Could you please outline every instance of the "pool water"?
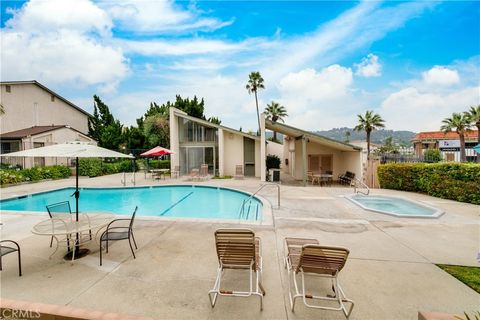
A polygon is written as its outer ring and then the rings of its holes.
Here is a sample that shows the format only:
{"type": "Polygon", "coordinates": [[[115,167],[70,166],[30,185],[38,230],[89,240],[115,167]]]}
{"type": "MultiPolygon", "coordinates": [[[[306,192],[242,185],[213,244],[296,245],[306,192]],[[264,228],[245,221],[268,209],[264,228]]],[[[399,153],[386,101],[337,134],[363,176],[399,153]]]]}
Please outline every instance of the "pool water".
{"type": "Polygon", "coordinates": [[[361,207],[367,210],[388,214],[401,217],[426,217],[435,218],[443,214],[443,211],[411,200],[401,198],[382,196],[368,196],[358,194],[347,197],[347,198],[361,207]]]}
{"type": "MultiPolygon", "coordinates": [[[[80,212],[90,212],[94,211],[109,212],[120,215],[131,215],[135,207],[138,206],[137,215],[142,216],[153,216],[195,218],[226,219],[260,220],[262,215],[262,203],[256,198],[242,192],[223,188],[199,186],[160,186],[156,187],[114,188],[80,188],[79,206],[80,212]],[[241,210],[244,200],[245,204],[241,210]]],[[[65,188],[52,191],[4,200],[0,201],[0,210],[46,212],[46,205],[68,200],[73,212],[75,208],[75,199],[71,196],[75,188],[65,188]]]]}

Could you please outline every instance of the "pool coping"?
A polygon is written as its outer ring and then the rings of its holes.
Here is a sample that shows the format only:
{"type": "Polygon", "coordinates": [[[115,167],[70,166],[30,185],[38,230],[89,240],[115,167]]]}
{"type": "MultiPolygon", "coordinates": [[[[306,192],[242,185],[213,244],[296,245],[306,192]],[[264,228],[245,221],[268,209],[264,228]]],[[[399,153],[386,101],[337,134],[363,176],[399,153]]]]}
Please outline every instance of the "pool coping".
{"type": "Polygon", "coordinates": [[[444,210],[437,208],[420,201],[416,200],[409,199],[405,197],[394,196],[376,195],[362,195],[365,197],[370,197],[368,196],[383,198],[390,198],[397,199],[413,203],[426,208],[434,210],[434,214],[430,215],[403,215],[371,208],[364,205],[352,198],[359,195],[355,193],[343,196],[353,203],[365,210],[386,215],[402,218],[409,218],[432,219],[437,219],[441,217],[445,212],[444,210]]]}
{"type": "MultiPolygon", "coordinates": [[[[79,187],[80,191],[84,189],[136,189],[143,188],[147,189],[170,187],[197,187],[217,189],[222,189],[245,194],[258,200],[262,203],[262,218],[258,220],[228,219],[195,218],[155,216],[136,216],[136,219],[141,220],[170,221],[193,222],[218,223],[227,224],[235,224],[254,225],[269,226],[273,225],[272,205],[269,200],[257,194],[253,195],[252,193],[235,188],[220,186],[197,184],[181,184],[176,183],[172,184],[168,184],[152,186],[150,185],[134,186],[122,187],[124,186],[101,187],[93,186],[83,187],[79,187]]],[[[69,187],[54,188],[43,191],[31,193],[16,195],[6,198],[0,200],[1,202],[14,200],[26,196],[32,196],[67,189],[75,189],[75,187],[69,187]]],[[[5,210],[0,210],[2,214],[15,214],[36,215],[46,213],[42,211],[27,211],[5,210]]],[[[115,217],[125,217],[125,215],[121,215],[115,214],[115,217]]]]}

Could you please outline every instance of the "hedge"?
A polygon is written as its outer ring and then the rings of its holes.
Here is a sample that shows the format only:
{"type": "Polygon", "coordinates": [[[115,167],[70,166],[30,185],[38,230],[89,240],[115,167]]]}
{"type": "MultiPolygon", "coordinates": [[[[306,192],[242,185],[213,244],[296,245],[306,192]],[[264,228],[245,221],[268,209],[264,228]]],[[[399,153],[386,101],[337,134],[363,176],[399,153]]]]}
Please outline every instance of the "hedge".
{"type": "Polygon", "coordinates": [[[0,170],[0,185],[14,184],[24,182],[34,181],[38,181],[46,179],[57,179],[66,178],[70,176],[71,172],[69,168],[65,166],[59,165],[53,165],[55,166],[40,167],[36,167],[22,170],[4,169],[0,170]]]}
{"type": "MultiPolygon", "coordinates": [[[[79,159],[79,175],[82,176],[96,177],[98,176],[117,173],[122,172],[132,172],[132,160],[124,160],[116,162],[104,162],[103,160],[95,158],[86,158],[84,159],[79,159]]],[[[136,172],[138,169],[138,165],[136,161],[134,169],[136,172]]]]}
{"type": "Polygon", "coordinates": [[[381,188],[417,192],[425,193],[432,196],[464,202],[476,204],[480,204],[480,164],[470,163],[436,163],[432,164],[422,163],[391,163],[378,166],[377,174],[381,188]]]}

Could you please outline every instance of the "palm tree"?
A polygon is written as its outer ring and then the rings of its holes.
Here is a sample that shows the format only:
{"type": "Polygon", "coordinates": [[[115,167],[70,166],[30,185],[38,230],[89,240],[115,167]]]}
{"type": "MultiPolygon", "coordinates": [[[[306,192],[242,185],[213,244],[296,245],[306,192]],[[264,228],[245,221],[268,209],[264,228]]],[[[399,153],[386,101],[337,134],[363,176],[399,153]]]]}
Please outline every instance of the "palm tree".
{"type": "Polygon", "coordinates": [[[4,107],[1,103],[0,105],[0,115],[3,115],[5,112],[4,107]]]}
{"type": "MultiPolygon", "coordinates": [[[[471,106],[469,111],[465,113],[468,115],[468,116],[472,124],[477,127],[477,141],[479,145],[480,143],[480,105],[475,106],[477,107],[471,106]]],[[[480,163],[480,153],[477,153],[477,162],[480,163]]]]}
{"type": "MultiPolygon", "coordinates": [[[[269,104],[267,104],[267,107],[264,112],[266,114],[266,118],[274,122],[279,121],[284,122],[283,118],[288,116],[287,112],[285,107],[274,101],[273,101],[269,104]]],[[[277,134],[274,130],[273,135],[273,140],[277,142],[277,138],[276,134],[277,134]]]]}
{"type": "Polygon", "coordinates": [[[443,124],[440,129],[444,132],[449,132],[454,130],[459,135],[460,141],[460,162],[466,162],[465,143],[465,132],[468,131],[471,125],[470,122],[470,117],[466,114],[457,113],[453,113],[450,118],[445,118],[442,122],[443,124]]]}
{"type": "Polygon", "coordinates": [[[258,104],[258,100],[257,93],[258,89],[264,89],[264,83],[263,85],[264,80],[261,75],[260,72],[256,71],[257,72],[251,72],[249,75],[249,79],[246,88],[251,95],[252,91],[255,95],[255,98],[256,106],[259,131],[261,130],[260,119],[259,109],[258,104]]]}
{"type": "Polygon", "coordinates": [[[362,114],[357,115],[358,119],[358,123],[353,130],[358,131],[366,131],[367,149],[367,158],[369,157],[370,151],[370,140],[371,132],[376,129],[385,127],[384,122],[380,115],[376,114],[372,111],[367,110],[364,116],[360,115],[362,114]]]}

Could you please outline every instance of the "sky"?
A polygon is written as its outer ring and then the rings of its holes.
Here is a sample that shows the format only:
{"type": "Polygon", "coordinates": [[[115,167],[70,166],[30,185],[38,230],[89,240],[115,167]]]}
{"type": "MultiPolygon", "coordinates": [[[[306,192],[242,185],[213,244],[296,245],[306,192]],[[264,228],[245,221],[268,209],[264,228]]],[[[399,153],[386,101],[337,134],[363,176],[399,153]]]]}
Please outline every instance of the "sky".
{"type": "Polygon", "coordinates": [[[259,71],[265,80],[265,89],[258,92],[260,110],[273,100],[287,108],[287,124],[314,131],[356,125],[358,115],[372,109],[384,118],[388,129],[417,131],[439,130],[442,119],[480,103],[480,2],[456,1],[365,1],[361,2],[339,1],[176,1],[49,0],[7,1],[1,0],[1,42],[0,73],[2,81],[36,80],[88,111],[93,112],[93,94],[98,94],[122,123],[132,125],[142,116],[152,101],[162,104],[176,96],[205,98],[205,115],[219,117],[224,125],[237,129],[256,130],[257,123],[254,97],[245,90],[249,72],[259,71]]]}

